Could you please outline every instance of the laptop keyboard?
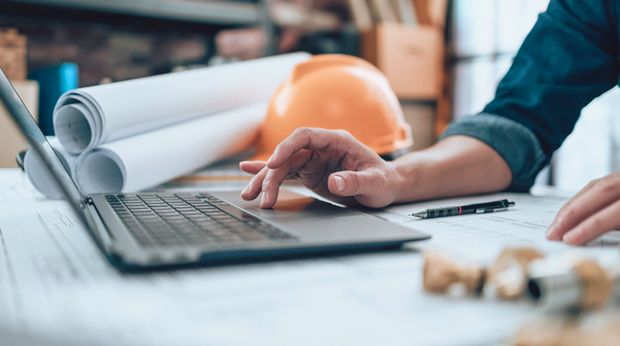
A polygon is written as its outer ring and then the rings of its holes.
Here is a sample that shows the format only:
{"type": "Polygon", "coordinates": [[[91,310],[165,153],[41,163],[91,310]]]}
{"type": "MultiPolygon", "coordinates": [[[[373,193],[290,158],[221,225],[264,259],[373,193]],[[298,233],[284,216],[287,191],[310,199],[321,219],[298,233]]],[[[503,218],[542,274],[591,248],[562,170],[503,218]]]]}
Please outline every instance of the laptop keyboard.
{"type": "Polygon", "coordinates": [[[292,236],[210,194],[202,193],[200,194],[158,194],[106,195],[105,198],[139,243],[145,247],[156,247],[198,245],[235,245],[245,243],[268,242],[296,239],[292,236]]]}

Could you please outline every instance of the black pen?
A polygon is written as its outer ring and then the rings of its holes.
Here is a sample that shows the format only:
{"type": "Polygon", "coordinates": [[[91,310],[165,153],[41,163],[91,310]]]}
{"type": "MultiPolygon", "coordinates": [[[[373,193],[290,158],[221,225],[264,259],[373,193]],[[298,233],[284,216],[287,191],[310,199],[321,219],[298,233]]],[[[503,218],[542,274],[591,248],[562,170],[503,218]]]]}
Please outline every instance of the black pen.
{"type": "Polygon", "coordinates": [[[451,216],[470,214],[475,214],[488,213],[507,210],[507,208],[515,205],[515,201],[509,201],[505,199],[502,200],[461,206],[452,206],[436,208],[430,208],[421,210],[410,215],[424,219],[429,218],[451,216]]]}

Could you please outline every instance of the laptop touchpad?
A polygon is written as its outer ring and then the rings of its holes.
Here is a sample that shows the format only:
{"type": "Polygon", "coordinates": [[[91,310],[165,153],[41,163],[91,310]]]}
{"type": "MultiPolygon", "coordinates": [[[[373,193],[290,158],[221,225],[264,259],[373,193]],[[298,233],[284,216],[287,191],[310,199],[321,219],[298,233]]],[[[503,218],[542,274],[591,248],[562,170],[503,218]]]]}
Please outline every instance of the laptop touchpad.
{"type": "Polygon", "coordinates": [[[331,239],[333,241],[343,237],[349,239],[353,236],[360,241],[378,238],[384,232],[377,232],[384,228],[390,228],[390,224],[375,217],[353,210],[336,206],[332,204],[286,190],[281,190],[276,205],[270,209],[260,209],[259,199],[252,201],[244,201],[239,195],[241,191],[211,191],[211,193],[265,220],[279,225],[296,234],[301,235],[306,239],[325,240],[331,239]]]}

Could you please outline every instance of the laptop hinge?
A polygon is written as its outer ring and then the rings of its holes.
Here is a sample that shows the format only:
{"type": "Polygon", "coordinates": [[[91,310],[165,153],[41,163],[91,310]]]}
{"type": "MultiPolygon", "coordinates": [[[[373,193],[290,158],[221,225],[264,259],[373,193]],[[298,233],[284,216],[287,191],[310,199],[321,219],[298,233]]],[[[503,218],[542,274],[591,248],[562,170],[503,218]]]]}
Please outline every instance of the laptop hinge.
{"type": "Polygon", "coordinates": [[[104,249],[108,251],[112,248],[113,243],[113,239],[106,226],[102,221],[91,198],[87,197],[84,201],[86,204],[84,208],[84,212],[86,220],[90,225],[89,225],[92,232],[104,249]]]}

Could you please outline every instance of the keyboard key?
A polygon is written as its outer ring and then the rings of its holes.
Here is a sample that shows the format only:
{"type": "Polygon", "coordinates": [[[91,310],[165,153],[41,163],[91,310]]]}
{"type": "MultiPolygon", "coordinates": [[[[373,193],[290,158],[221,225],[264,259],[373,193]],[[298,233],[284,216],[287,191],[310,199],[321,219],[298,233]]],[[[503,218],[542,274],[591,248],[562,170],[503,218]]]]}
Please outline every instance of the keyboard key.
{"type": "Polygon", "coordinates": [[[209,194],[202,193],[197,195],[147,194],[133,195],[129,194],[119,195],[106,195],[105,198],[113,209],[133,234],[138,243],[146,247],[159,246],[178,246],[196,244],[203,246],[210,244],[239,244],[245,242],[251,242],[290,239],[296,239],[287,233],[282,231],[243,211],[209,194]]]}

